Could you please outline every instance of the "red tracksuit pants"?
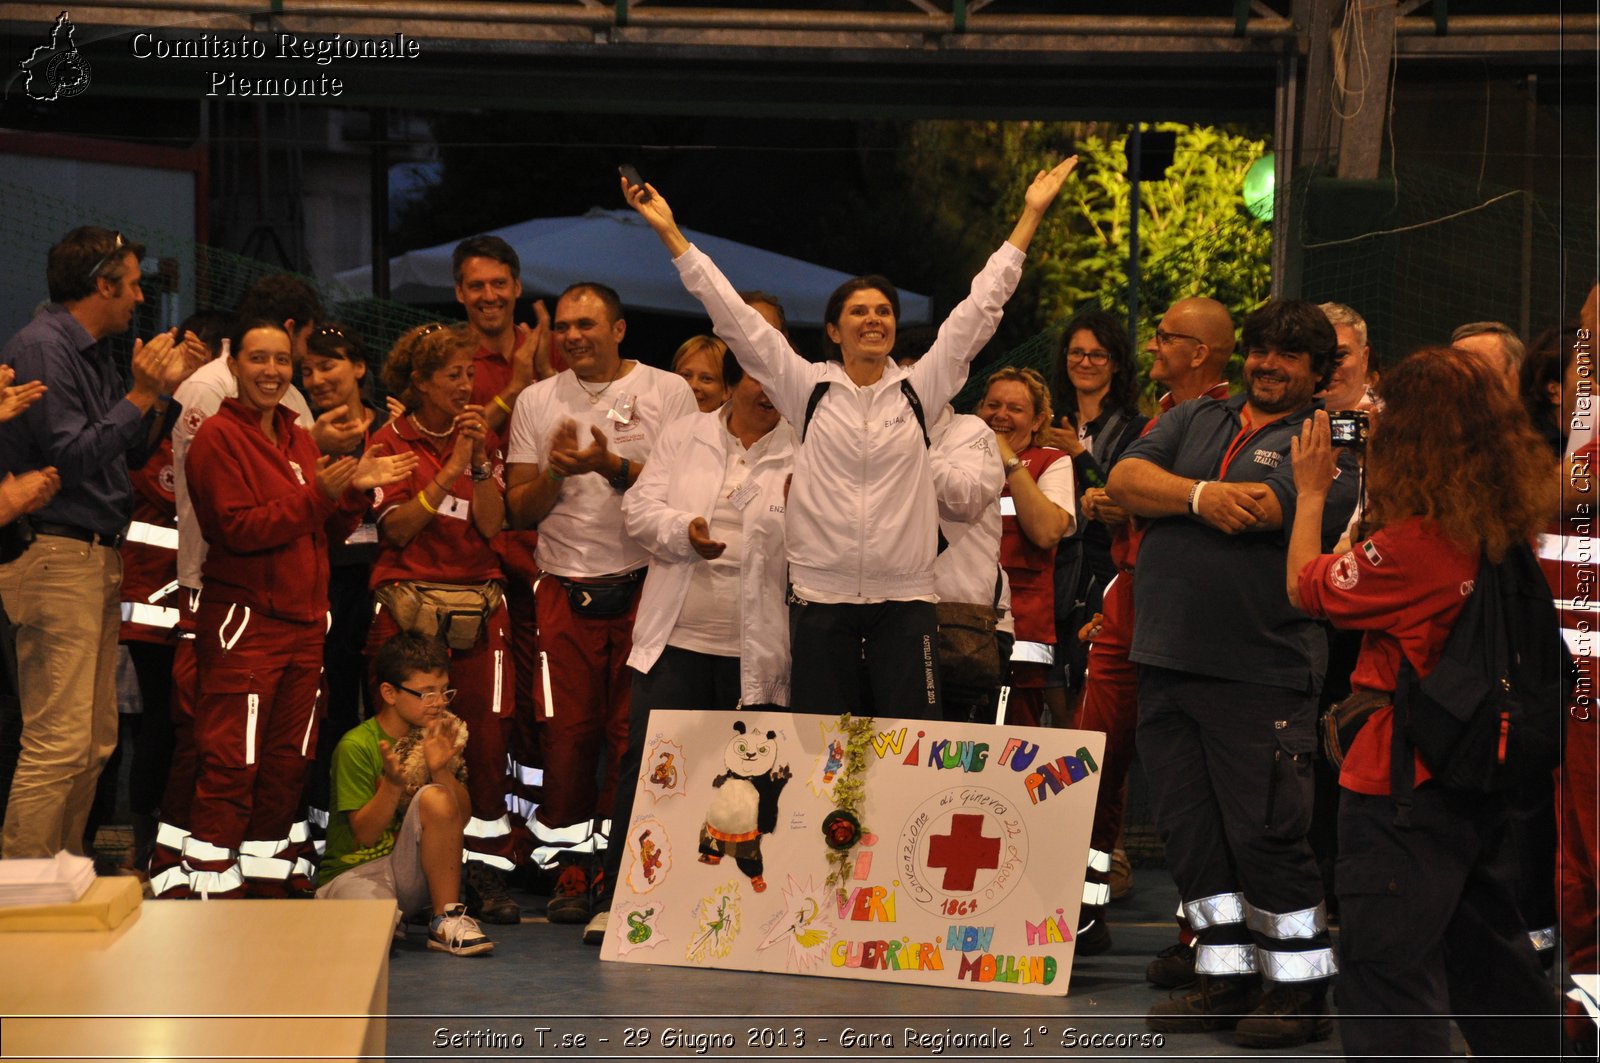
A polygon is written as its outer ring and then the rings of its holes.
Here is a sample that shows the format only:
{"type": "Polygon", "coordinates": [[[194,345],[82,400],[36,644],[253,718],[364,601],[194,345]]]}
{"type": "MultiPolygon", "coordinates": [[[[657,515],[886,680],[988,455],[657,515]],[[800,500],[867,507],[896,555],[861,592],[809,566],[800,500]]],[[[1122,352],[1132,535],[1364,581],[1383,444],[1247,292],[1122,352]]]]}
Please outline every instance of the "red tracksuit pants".
{"type": "MultiPolygon", "coordinates": [[[[508,783],[507,755],[513,709],[514,671],[508,635],[509,623],[504,602],[485,621],[476,644],[468,650],[450,650],[450,684],[458,692],[449,709],[468,726],[468,740],[464,752],[472,814],[464,832],[464,856],[507,872],[514,867],[514,846],[506,800],[508,783]]],[[[379,605],[366,642],[369,665],[379,647],[399,630],[391,615],[379,605]]],[[[381,704],[373,680],[371,705],[381,704]]]]}
{"type": "Polygon", "coordinates": [[[309,889],[312,869],[306,837],[292,837],[308,767],[315,755],[317,726],[323,711],[320,682],[326,621],[296,622],[265,616],[240,605],[203,601],[198,612],[195,651],[199,682],[193,724],[196,774],[184,855],[191,891],[212,895],[286,896],[291,889],[309,889]]]}
{"type": "Polygon", "coordinates": [[[551,828],[569,827],[609,814],[621,759],[627,744],[631,679],[626,663],[632,647],[632,632],[639,596],[636,584],[632,603],[624,613],[610,617],[586,617],[573,614],[565,586],[547,574],[537,585],[538,636],[545,672],[535,690],[545,763],[543,802],[536,812],[538,824],[551,828]],[[596,786],[596,763],[603,745],[607,753],[604,787],[596,786]]]}
{"type": "Polygon", "coordinates": [[[1123,825],[1126,780],[1134,757],[1138,710],[1136,668],[1129,659],[1134,617],[1132,572],[1124,571],[1114,578],[1103,593],[1102,624],[1089,649],[1084,692],[1078,728],[1105,732],[1107,737],[1101,769],[1099,794],[1091,831],[1089,865],[1084,898],[1086,904],[1104,905],[1109,898],[1110,859],[1123,825]]]}

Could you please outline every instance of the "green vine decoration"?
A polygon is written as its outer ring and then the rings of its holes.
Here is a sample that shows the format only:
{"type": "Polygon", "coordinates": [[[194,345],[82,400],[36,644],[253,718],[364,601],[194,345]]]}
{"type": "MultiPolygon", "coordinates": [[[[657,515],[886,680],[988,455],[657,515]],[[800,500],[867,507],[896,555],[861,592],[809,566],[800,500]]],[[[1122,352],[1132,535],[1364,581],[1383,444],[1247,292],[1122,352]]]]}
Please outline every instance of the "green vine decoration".
{"type": "MultiPolygon", "coordinates": [[[[845,712],[837,721],[838,730],[846,739],[843,766],[836,776],[831,792],[836,810],[849,814],[860,827],[856,840],[869,831],[861,820],[861,807],[865,793],[864,780],[875,722],[874,717],[857,717],[845,712]]],[[[843,849],[829,848],[827,857],[831,869],[825,885],[830,889],[842,890],[853,873],[855,843],[843,849]]]]}

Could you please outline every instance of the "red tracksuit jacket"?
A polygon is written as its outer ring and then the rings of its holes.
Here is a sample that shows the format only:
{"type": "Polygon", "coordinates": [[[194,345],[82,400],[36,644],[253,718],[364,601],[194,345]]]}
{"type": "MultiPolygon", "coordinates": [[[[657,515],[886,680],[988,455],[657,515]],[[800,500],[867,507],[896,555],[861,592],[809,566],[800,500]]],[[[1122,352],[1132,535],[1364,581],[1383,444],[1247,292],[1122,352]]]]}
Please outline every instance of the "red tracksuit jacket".
{"type": "Polygon", "coordinates": [[[197,432],[186,457],[186,477],[208,551],[203,568],[203,600],[241,604],[272,617],[299,622],[321,620],[328,610],[328,539],[334,535],[342,542],[358,524],[369,502],[363,493],[349,490],[339,502],[331,501],[315,484],[314,475],[319,453],[309,434],[295,424],[293,413],[281,406],[275,410],[276,443],[261,430],[258,413],[231,397],[197,432]]]}

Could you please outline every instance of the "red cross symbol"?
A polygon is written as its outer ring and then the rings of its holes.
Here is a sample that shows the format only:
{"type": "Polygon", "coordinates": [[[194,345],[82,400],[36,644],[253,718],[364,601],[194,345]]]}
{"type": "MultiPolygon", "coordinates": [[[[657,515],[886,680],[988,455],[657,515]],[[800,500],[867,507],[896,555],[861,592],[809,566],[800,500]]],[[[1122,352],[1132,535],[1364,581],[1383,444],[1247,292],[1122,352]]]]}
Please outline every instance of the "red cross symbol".
{"type": "Polygon", "coordinates": [[[928,867],[946,869],[942,886],[946,892],[966,892],[973,888],[977,869],[998,869],[1001,839],[984,837],[982,830],[985,817],[980,814],[956,814],[952,816],[950,834],[929,837],[928,867]]]}

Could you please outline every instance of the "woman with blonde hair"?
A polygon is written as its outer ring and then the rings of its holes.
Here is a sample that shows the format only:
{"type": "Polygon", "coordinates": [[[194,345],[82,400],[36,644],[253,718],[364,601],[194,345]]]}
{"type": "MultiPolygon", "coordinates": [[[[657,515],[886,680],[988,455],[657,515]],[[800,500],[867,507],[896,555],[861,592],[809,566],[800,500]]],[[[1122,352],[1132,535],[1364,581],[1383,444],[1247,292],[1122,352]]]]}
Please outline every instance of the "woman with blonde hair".
{"type": "MultiPolygon", "coordinates": [[[[1289,601],[1312,615],[1364,633],[1351,689],[1392,695],[1408,670],[1425,679],[1440,661],[1450,632],[1480,575],[1480,562],[1496,563],[1528,547],[1558,504],[1547,450],[1495,372],[1475,354],[1436,347],[1416,352],[1384,375],[1380,387],[1386,410],[1367,441],[1367,537],[1347,553],[1321,555],[1318,543],[1324,505],[1336,468],[1325,411],[1307,421],[1291,450],[1298,496],[1287,561],[1289,601]]],[[[1349,742],[1340,768],[1339,857],[1335,883],[1341,909],[1339,1002],[1347,1057],[1449,1055],[1453,1017],[1475,1056],[1510,1055],[1535,1051],[1531,1018],[1545,1016],[1552,1036],[1559,1036],[1555,1004],[1503,870],[1507,796],[1442,786],[1418,752],[1409,766],[1392,764],[1394,710],[1386,703],[1372,712],[1349,742]],[[1409,828],[1396,823],[1410,773],[1409,828]]]]}
{"type": "Polygon", "coordinates": [[[1002,532],[1000,558],[1011,585],[1011,605],[1016,627],[1016,641],[1013,649],[1007,723],[1040,726],[1048,703],[1055,725],[1062,726],[1065,709],[1064,687],[1055,665],[1056,634],[1055,555],[1061,540],[1072,533],[1075,521],[1076,493],[1072,459],[1068,452],[1041,444],[1053,420],[1049,390],[1042,376],[1033,369],[1006,367],[991,375],[977,413],[993,431],[1006,477],[1001,497],[1002,532]]]}
{"type": "Polygon", "coordinates": [[[724,382],[723,364],[727,351],[727,345],[714,336],[698,335],[687,340],[675,351],[671,370],[688,381],[701,413],[712,412],[722,407],[729,397],[730,390],[724,382]]]}

